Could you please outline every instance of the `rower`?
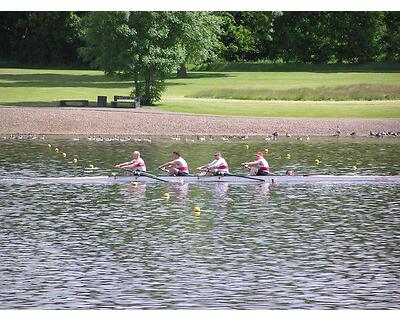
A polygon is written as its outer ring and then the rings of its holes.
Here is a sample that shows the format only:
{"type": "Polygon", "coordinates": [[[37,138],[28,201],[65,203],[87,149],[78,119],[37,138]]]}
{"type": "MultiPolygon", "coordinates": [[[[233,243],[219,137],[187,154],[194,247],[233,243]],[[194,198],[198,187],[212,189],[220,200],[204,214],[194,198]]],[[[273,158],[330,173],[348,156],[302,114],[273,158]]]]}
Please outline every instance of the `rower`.
{"type": "Polygon", "coordinates": [[[187,162],[183,159],[178,151],[174,151],[173,154],[174,159],[170,161],[159,166],[158,169],[168,172],[170,176],[187,176],[189,173],[187,162]]]}
{"type": "Polygon", "coordinates": [[[252,162],[245,162],[241,164],[250,170],[250,175],[255,175],[260,176],[269,175],[269,165],[267,161],[264,157],[264,153],[260,151],[256,153],[256,160],[252,162]]]}
{"type": "Polygon", "coordinates": [[[122,163],[115,165],[116,168],[121,169],[125,169],[134,172],[135,175],[140,175],[141,172],[146,172],[146,166],[144,161],[140,156],[140,152],[138,151],[134,151],[132,155],[132,160],[128,162],[122,163]]]}
{"type": "Polygon", "coordinates": [[[225,159],[223,158],[222,157],[220,152],[216,152],[214,155],[215,159],[210,163],[206,165],[197,168],[198,170],[202,170],[203,171],[208,175],[224,175],[229,174],[229,167],[225,159]]]}

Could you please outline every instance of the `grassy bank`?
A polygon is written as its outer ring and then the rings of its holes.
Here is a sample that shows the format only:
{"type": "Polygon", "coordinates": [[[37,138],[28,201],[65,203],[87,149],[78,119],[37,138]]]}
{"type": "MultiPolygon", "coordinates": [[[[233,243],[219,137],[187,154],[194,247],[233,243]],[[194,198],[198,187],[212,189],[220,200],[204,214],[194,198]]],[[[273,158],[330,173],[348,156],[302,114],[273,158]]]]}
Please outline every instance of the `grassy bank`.
{"type": "MultiPolygon", "coordinates": [[[[256,101],[258,95],[265,100],[265,93],[281,93],[273,99],[286,100],[301,100],[295,97],[300,93],[321,91],[320,88],[353,88],[353,93],[358,95],[361,100],[379,99],[371,97],[372,88],[378,88],[392,99],[398,99],[398,92],[400,84],[400,71],[388,71],[372,72],[371,68],[367,71],[337,72],[320,70],[303,72],[298,71],[250,72],[191,72],[188,79],[177,79],[172,77],[166,81],[167,89],[162,100],[156,107],[165,110],[204,114],[273,117],[374,118],[400,118],[400,104],[398,100],[388,101],[363,101],[355,103],[347,100],[355,100],[354,96],[347,98],[340,102],[327,101],[307,102],[302,101],[296,102],[256,101]],[[223,99],[209,99],[211,91],[226,94],[217,97],[223,99]],[[394,91],[393,95],[387,94],[387,89],[394,91]],[[226,95],[233,92],[239,96],[226,95]],[[226,97],[245,100],[225,99],[226,97]],[[202,98],[192,98],[199,95],[202,98]]],[[[114,95],[128,95],[132,88],[132,82],[105,77],[101,71],[79,70],[19,69],[4,68],[0,70],[0,105],[35,106],[56,106],[59,99],[88,99],[94,105],[98,95],[107,95],[109,102],[114,95]]],[[[332,100],[338,99],[340,89],[331,91],[332,100]]],[[[321,100],[329,98],[315,95],[315,99],[307,98],[307,100],[321,100]]]]}
{"type": "Polygon", "coordinates": [[[199,91],[190,97],[199,98],[229,99],[252,100],[268,100],[319,101],[331,100],[336,101],[363,100],[371,101],[372,100],[400,100],[400,85],[361,84],[353,85],[333,87],[299,88],[289,89],[283,90],[263,88],[253,89],[254,88],[240,89],[214,89],[203,91],[199,91]]]}
{"type": "Polygon", "coordinates": [[[190,71],[201,71],[224,72],[321,72],[325,73],[334,72],[361,72],[365,73],[370,72],[374,73],[377,72],[400,72],[400,63],[376,63],[354,64],[315,64],[293,63],[272,63],[267,61],[265,62],[218,62],[194,66],[189,66],[190,71]]]}
{"type": "Polygon", "coordinates": [[[400,118],[400,103],[397,101],[370,101],[366,102],[348,101],[339,102],[319,101],[315,102],[293,101],[265,101],[243,100],[229,100],[168,98],[157,108],[167,111],[202,114],[207,115],[226,115],[241,116],[264,117],[301,118],[356,118],[371,119],[400,118]]]}

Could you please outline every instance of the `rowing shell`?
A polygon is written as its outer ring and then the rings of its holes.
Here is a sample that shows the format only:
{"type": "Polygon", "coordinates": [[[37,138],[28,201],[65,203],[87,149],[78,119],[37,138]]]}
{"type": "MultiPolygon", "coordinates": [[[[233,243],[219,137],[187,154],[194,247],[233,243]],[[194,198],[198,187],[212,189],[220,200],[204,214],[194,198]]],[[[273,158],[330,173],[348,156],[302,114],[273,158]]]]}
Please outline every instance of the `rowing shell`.
{"type": "Polygon", "coordinates": [[[310,175],[288,176],[276,176],[270,175],[268,176],[245,176],[241,177],[235,176],[157,176],[156,178],[162,179],[162,181],[150,177],[140,176],[110,176],[72,177],[57,177],[35,178],[30,178],[30,182],[45,183],[67,183],[90,184],[123,184],[135,182],[142,183],[163,183],[167,182],[172,183],[217,183],[222,182],[243,184],[241,183],[263,183],[292,184],[315,183],[336,184],[334,183],[365,184],[371,183],[394,184],[400,184],[400,175],[390,176],[373,176],[351,175],[310,175]]]}

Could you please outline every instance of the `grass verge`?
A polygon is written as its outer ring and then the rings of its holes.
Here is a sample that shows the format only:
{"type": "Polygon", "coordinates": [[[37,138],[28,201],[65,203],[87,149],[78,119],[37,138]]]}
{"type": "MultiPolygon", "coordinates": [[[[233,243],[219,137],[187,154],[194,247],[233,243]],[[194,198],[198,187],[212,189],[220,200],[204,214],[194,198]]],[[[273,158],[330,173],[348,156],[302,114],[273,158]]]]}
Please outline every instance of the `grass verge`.
{"type": "Polygon", "coordinates": [[[396,85],[362,84],[353,85],[333,87],[299,88],[279,90],[275,90],[266,88],[248,88],[240,89],[236,88],[214,89],[201,91],[190,96],[196,98],[232,99],[249,100],[274,100],[315,101],[331,100],[336,101],[363,100],[400,100],[400,86],[396,85]]]}
{"type": "Polygon", "coordinates": [[[210,115],[225,115],[255,117],[303,118],[354,118],[373,119],[400,118],[400,101],[342,101],[338,102],[332,101],[265,101],[243,100],[207,99],[185,98],[168,98],[156,107],[165,111],[210,115]]]}

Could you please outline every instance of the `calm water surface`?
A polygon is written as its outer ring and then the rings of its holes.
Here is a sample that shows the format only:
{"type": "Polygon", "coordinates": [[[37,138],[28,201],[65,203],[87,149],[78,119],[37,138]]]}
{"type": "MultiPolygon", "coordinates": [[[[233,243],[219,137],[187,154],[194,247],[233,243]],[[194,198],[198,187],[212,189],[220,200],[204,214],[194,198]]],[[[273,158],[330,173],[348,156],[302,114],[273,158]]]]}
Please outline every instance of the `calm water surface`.
{"type": "Polygon", "coordinates": [[[41,184],[24,182],[24,177],[97,175],[109,172],[115,163],[125,161],[134,149],[142,151],[153,173],[157,165],[168,160],[172,150],[181,149],[192,168],[208,162],[217,149],[223,152],[234,170],[242,162],[253,158],[254,152],[268,148],[270,165],[276,173],[283,173],[289,167],[300,173],[348,174],[356,164],[358,174],[400,174],[400,141],[371,139],[300,141],[285,140],[270,142],[261,140],[195,143],[106,143],[79,141],[66,138],[39,142],[15,141],[0,141],[0,309],[88,309],[97,308],[132,309],[399,309],[400,302],[400,185],[295,185],[221,184],[199,185],[141,184],[135,188],[129,185],[41,184]],[[66,158],[54,152],[54,146],[67,154],[66,158]],[[199,217],[192,212],[195,205],[202,209],[199,217]],[[86,169],[91,163],[100,168],[94,172],[86,169]],[[72,158],[79,156],[79,165],[72,165],[72,158]],[[163,192],[171,194],[168,200],[163,199],[163,192]],[[321,160],[320,166],[314,165],[317,158],[321,160]]]}

